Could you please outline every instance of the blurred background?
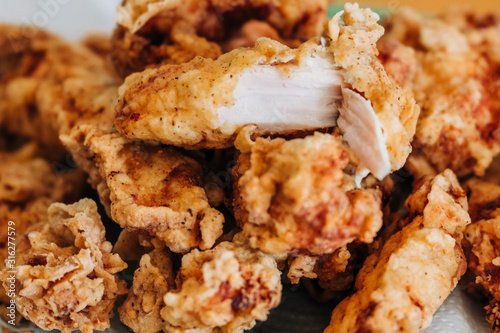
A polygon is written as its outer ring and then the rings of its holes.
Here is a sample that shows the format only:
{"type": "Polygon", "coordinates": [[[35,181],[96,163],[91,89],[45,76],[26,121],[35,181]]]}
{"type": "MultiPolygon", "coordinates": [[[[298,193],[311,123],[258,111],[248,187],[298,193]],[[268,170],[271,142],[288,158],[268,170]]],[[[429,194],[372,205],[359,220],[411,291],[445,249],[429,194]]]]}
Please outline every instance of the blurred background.
{"type": "MultiPolygon", "coordinates": [[[[122,0],[17,0],[0,0],[0,22],[19,23],[41,27],[72,40],[77,40],[89,32],[111,32],[114,26],[114,17],[115,9],[122,0]]],[[[437,13],[446,9],[449,5],[464,4],[479,12],[495,11],[500,13],[500,0],[469,0],[460,2],[455,0],[369,0],[359,2],[362,6],[371,7],[382,12],[394,13],[404,6],[408,6],[427,13],[437,13]]],[[[335,9],[341,7],[343,2],[333,1],[335,9]]]]}

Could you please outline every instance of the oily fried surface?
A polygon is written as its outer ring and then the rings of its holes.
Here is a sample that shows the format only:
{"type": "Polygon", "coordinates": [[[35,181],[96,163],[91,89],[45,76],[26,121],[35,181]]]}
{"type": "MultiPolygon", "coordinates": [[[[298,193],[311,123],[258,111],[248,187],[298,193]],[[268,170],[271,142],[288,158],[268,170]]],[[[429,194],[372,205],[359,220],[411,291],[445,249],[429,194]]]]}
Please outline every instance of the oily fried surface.
{"type": "Polygon", "coordinates": [[[343,172],[349,163],[349,154],[336,135],[316,133],[312,136],[288,141],[278,138],[273,140],[258,138],[252,148],[250,155],[250,168],[242,175],[238,183],[240,208],[246,211],[243,219],[239,221],[244,234],[248,236],[251,246],[272,253],[294,253],[327,254],[356,239],[366,242],[371,242],[382,224],[381,195],[377,189],[358,189],[343,172]]]}
{"type": "Polygon", "coordinates": [[[177,289],[166,294],[164,298],[165,306],[161,311],[162,317],[165,321],[165,331],[172,332],[242,332],[251,328],[256,324],[256,320],[266,320],[270,310],[279,305],[281,298],[281,274],[276,265],[276,261],[270,256],[249,247],[237,238],[234,242],[222,242],[213,249],[205,251],[194,250],[183,257],[181,267],[177,277],[177,289]]]}
{"type": "Polygon", "coordinates": [[[500,17],[495,15],[480,16],[467,11],[458,12],[452,10],[434,19],[426,20],[416,13],[409,10],[403,10],[389,17],[386,23],[387,32],[380,44],[381,58],[385,64],[387,71],[395,77],[399,84],[414,92],[415,98],[422,109],[413,145],[416,154],[423,155],[438,172],[450,167],[459,177],[472,173],[483,175],[493,157],[500,152],[500,137],[498,131],[498,125],[500,101],[498,91],[500,58],[498,57],[500,17]]]}
{"type": "Polygon", "coordinates": [[[367,245],[359,242],[353,242],[339,248],[330,254],[319,256],[299,256],[289,258],[289,267],[287,277],[291,280],[292,284],[298,284],[301,278],[307,278],[302,280],[309,294],[316,299],[323,302],[340,297],[346,297],[343,293],[352,289],[356,276],[369,253],[367,245]]]}
{"type": "MultiPolygon", "coordinates": [[[[48,223],[38,225],[38,229],[28,234],[29,243],[23,245],[27,248],[17,253],[17,306],[22,315],[44,330],[57,329],[67,333],[77,330],[88,333],[109,328],[109,321],[115,301],[118,295],[126,293],[125,284],[114,275],[127,267],[118,255],[111,254],[112,245],[105,240],[105,230],[98,214],[96,205],[91,199],[84,199],[72,205],[66,205],[58,203],[51,205],[48,210],[48,223]]],[[[1,274],[4,287],[8,287],[8,273],[4,271],[1,274]]]]}
{"type": "Polygon", "coordinates": [[[433,178],[427,179],[415,193],[417,197],[426,195],[424,204],[415,208],[409,207],[411,222],[399,232],[390,237],[380,250],[371,255],[365,262],[356,280],[356,293],[342,301],[333,312],[330,325],[324,332],[416,332],[428,326],[434,313],[454,288],[460,278],[465,272],[467,263],[461,247],[462,232],[471,219],[467,213],[466,194],[460,187],[455,176],[449,169],[433,178]]]}
{"type": "MultiPolygon", "coordinates": [[[[263,123],[270,123],[269,128],[262,127],[261,131],[282,134],[288,130],[301,131],[329,126],[325,123],[310,125],[306,119],[316,117],[314,108],[301,119],[297,116],[292,128],[287,128],[286,108],[277,114],[273,108],[268,111],[254,110],[251,102],[234,93],[240,89],[258,89],[258,84],[264,84],[265,79],[256,78],[255,87],[247,87],[247,76],[266,68],[275,68],[280,78],[287,78],[289,74],[298,71],[307,77],[314,68],[327,68],[338,73],[345,82],[345,89],[356,95],[365,96],[373,108],[377,131],[381,127],[381,145],[386,145],[388,169],[395,170],[402,167],[411,149],[410,142],[414,133],[419,110],[411,96],[398,87],[386,73],[377,56],[376,40],[383,34],[383,28],[377,24],[378,16],[369,10],[361,9],[356,5],[347,4],[342,24],[339,15],[330,21],[329,29],[322,43],[319,38],[312,39],[294,50],[274,40],[261,38],[252,49],[238,49],[223,55],[216,60],[197,58],[188,63],[176,65],[166,65],[130,75],[119,89],[119,101],[116,107],[116,126],[119,131],[129,138],[153,140],[190,149],[205,148],[223,148],[231,146],[243,127],[254,123],[239,122],[239,118],[247,118],[248,113],[262,113],[263,123]],[[226,108],[229,115],[221,115],[226,108]]],[[[340,110],[339,124],[346,128],[358,125],[363,126],[357,117],[346,117],[340,110]]],[[[331,119],[338,116],[337,107],[331,104],[331,119]]],[[[291,96],[298,91],[289,89],[291,96]]]]}
{"type": "Polygon", "coordinates": [[[163,297],[168,291],[174,288],[174,281],[175,277],[169,252],[165,248],[163,242],[157,239],[153,239],[150,245],[154,248],[151,252],[144,254],[140,260],[139,267],[134,274],[133,285],[129,292],[127,299],[119,308],[120,318],[122,322],[131,328],[134,333],[155,333],[163,329],[164,324],[160,314],[160,309],[164,306],[163,297]]]}
{"type": "Polygon", "coordinates": [[[74,80],[85,80],[88,86],[83,85],[85,89],[91,89],[97,77],[110,75],[105,59],[83,46],[69,44],[45,32],[25,27],[18,26],[0,25],[0,62],[2,66],[0,70],[0,128],[4,131],[26,137],[37,141],[45,148],[48,155],[53,158],[64,156],[64,150],[58,138],[60,131],[64,131],[71,119],[81,115],[72,114],[71,99],[64,97],[66,86],[74,85],[74,80]],[[61,117],[61,108],[65,108],[68,113],[61,117]]]}
{"type": "MultiPolygon", "coordinates": [[[[411,150],[410,142],[413,138],[420,110],[412,95],[401,89],[387,73],[377,57],[378,53],[376,42],[384,34],[384,30],[377,22],[380,17],[369,9],[360,9],[357,4],[346,3],[344,12],[341,17],[338,13],[328,24],[329,35],[332,39],[330,50],[334,55],[335,63],[345,69],[347,73],[344,77],[354,90],[361,92],[366,99],[371,103],[383,130],[385,141],[388,151],[392,171],[399,169],[403,166],[411,150]]],[[[348,120],[341,114],[339,121],[339,125],[348,120]]]]}
{"type": "MultiPolygon", "coordinates": [[[[12,226],[15,230],[15,235],[22,236],[32,225],[46,220],[46,214],[48,206],[55,202],[72,202],[80,197],[85,186],[85,175],[81,171],[76,169],[57,172],[49,161],[40,156],[41,151],[36,143],[30,142],[12,151],[0,150],[0,268],[4,268],[4,262],[8,254],[8,222],[12,221],[16,224],[12,226]]],[[[9,301],[0,285],[0,302],[4,303],[9,301]]]]}
{"type": "Polygon", "coordinates": [[[149,1],[125,0],[117,11],[117,25],[112,40],[113,50],[112,55],[117,72],[124,77],[132,73],[144,70],[147,66],[165,64],[178,64],[190,61],[197,56],[215,59],[222,54],[238,47],[252,47],[258,37],[271,37],[291,45],[295,45],[319,34],[326,19],[327,0],[252,0],[248,1],[234,0],[196,0],[180,1],[158,0],[149,1]]]}
{"type": "Polygon", "coordinates": [[[116,107],[116,125],[118,130],[128,137],[133,138],[156,140],[163,143],[192,149],[201,148],[225,148],[231,146],[241,126],[230,123],[221,124],[217,110],[219,105],[230,105],[235,103],[233,92],[238,82],[237,78],[243,71],[256,63],[278,63],[288,61],[292,57],[316,51],[320,46],[309,43],[298,50],[290,49],[281,43],[267,39],[261,39],[253,49],[238,49],[226,54],[215,60],[203,58],[197,58],[190,62],[177,65],[167,65],[128,76],[119,91],[119,101],[116,107]],[[163,103],[168,99],[170,103],[163,103]]]}
{"type": "Polygon", "coordinates": [[[483,287],[490,300],[486,307],[487,313],[487,319],[495,332],[500,331],[500,315],[499,311],[500,305],[500,263],[498,257],[500,257],[500,185],[474,178],[466,182],[465,187],[470,191],[469,200],[471,216],[473,223],[466,228],[465,233],[466,239],[470,247],[469,260],[469,268],[476,277],[475,282],[483,287]]]}
{"type": "Polygon", "coordinates": [[[96,125],[83,125],[74,128],[70,136],[63,137],[65,144],[72,153],[77,163],[85,170],[89,171],[91,184],[98,190],[103,204],[107,207],[108,213],[113,220],[128,230],[151,235],[163,240],[172,251],[184,253],[195,247],[206,249],[211,248],[222,233],[223,215],[211,206],[204,187],[205,181],[203,168],[199,163],[176,148],[126,139],[112,130],[101,129],[96,125]]]}

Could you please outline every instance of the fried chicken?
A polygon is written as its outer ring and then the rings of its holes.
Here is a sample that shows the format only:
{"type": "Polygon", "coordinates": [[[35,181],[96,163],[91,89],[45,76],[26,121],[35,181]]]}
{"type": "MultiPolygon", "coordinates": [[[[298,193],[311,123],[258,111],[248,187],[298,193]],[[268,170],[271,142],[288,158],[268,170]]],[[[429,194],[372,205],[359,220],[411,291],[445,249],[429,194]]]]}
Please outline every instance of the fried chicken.
{"type": "MultiPolygon", "coordinates": [[[[48,223],[37,225],[37,230],[28,234],[29,244],[24,244],[27,248],[17,253],[17,292],[16,297],[17,307],[21,314],[44,330],[58,329],[65,333],[80,330],[84,333],[90,333],[96,330],[103,330],[110,327],[109,321],[116,298],[127,291],[125,283],[117,278],[116,274],[127,267],[117,254],[111,254],[112,245],[105,240],[105,230],[98,214],[96,205],[91,199],[84,199],[72,205],[66,205],[58,203],[51,205],[48,210],[48,223]]],[[[8,288],[10,275],[3,270],[0,274],[4,287],[8,288]]]]}
{"type": "Polygon", "coordinates": [[[169,252],[166,250],[163,242],[157,239],[151,239],[150,246],[154,247],[151,252],[144,254],[140,260],[139,267],[134,274],[133,285],[129,292],[127,299],[119,309],[120,317],[121,321],[132,329],[136,333],[155,333],[162,330],[164,326],[160,313],[161,308],[164,306],[163,297],[168,291],[174,289],[174,281],[175,277],[169,252]]]}
{"type": "Polygon", "coordinates": [[[500,42],[498,31],[500,27],[500,16],[496,15],[480,16],[467,11],[459,12],[451,10],[436,18],[426,20],[416,13],[409,10],[403,10],[388,18],[386,23],[387,31],[380,43],[381,57],[387,71],[395,77],[399,84],[414,92],[415,98],[422,109],[413,145],[414,153],[423,157],[439,172],[449,167],[459,176],[470,174],[483,175],[495,155],[500,152],[500,136],[498,128],[500,113],[500,96],[498,92],[500,60],[498,53],[500,42]]]}
{"type": "Polygon", "coordinates": [[[270,256],[258,250],[253,250],[237,235],[234,242],[222,242],[213,249],[205,251],[194,250],[182,258],[182,265],[177,277],[177,289],[166,294],[164,298],[165,306],[161,312],[165,325],[164,332],[242,332],[251,328],[256,324],[256,320],[266,320],[269,311],[279,305],[281,298],[281,274],[276,265],[276,261],[270,256]]]}
{"type": "Polygon", "coordinates": [[[410,151],[410,145],[419,111],[412,98],[401,90],[386,74],[377,57],[376,41],[383,34],[383,28],[377,24],[378,16],[367,9],[361,9],[356,5],[346,4],[342,25],[340,14],[330,21],[328,37],[314,39],[293,50],[278,42],[262,37],[253,49],[239,49],[222,56],[217,60],[198,58],[186,64],[162,66],[129,76],[119,90],[120,99],[116,109],[116,124],[119,131],[129,138],[149,139],[187,148],[221,148],[231,146],[240,130],[246,125],[256,124],[260,133],[282,133],[337,126],[344,132],[344,138],[361,160],[361,169],[367,169],[380,179],[403,165],[410,151]]]}
{"type": "Polygon", "coordinates": [[[112,55],[117,72],[124,77],[134,72],[143,71],[146,67],[164,64],[180,64],[191,60],[198,56],[214,59],[237,47],[252,47],[258,37],[270,37],[293,46],[308,39],[319,35],[326,19],[327,0],[309,0],[305,1],[289,0],[252,0],[248,1],[236,0],[188,0],[184,1],[156,0],[141,1],[137,0],[124,0],[117,11],[117,25],[112,40],[113,50],[112,55]]]}
{"type": "Polygon", "coordinates": [[[337,135],[315,133],[305,138],[287,141],[281,138],[271,140],[258,138],[251,148],[249,168],[242,175],[238,182],[239,197],[236,197],[235,210],[245,210],[235,214],[252,247],[274,254],[309,254],[318,255],[330,253],[356,239],[366,242],[371,242],[382,225],[381,194],[377,189],[358,189],[352,178],[343,172],[349,165],[349,153],[337,135]]]}
{"type": "Polygon", "coordinates": [[[352,289],[357,274],[369,253],[366,244],[358,242],[352,242],[335,250],[332,254],[317,256],[300,256],[289,258],[289,268],[287,277],[289,278],[292,284],[298,284],[302,278],[302,282],[311,296],[322,302],[337,298],[342,298],[346,296],[345,293],[352,289]]]}
{"type": "Polygon", "coordinates": [[[500,332],[500,315],[499,311],[500,305],[500,265],[499,261],[500,253],[500,202],[498,198],[500,197],[500,185],[475,178],[465,182],[465,187],[470,191],[469,200],[470,208],[470,212],[473,223],[466,228],[465,235],[467,241],[470,247],[469,260],[469,268],[475,276],[475,282],[483,287],[489,299],[489,303],[486,307],[487,315],[486,319],[491,325],[494,332],[500,332]]]}
{"type": "Polygon", "coordinates": [[[210,249],[222,232],[224,216],[210,205],[208,196],[203,186],[206,182],[201,164],[178,149],[153,143],[140,142],[124,138],[119,133],[102,129],[95,125],[83,125],[74,128],[70,136],[61,137],[65,144],[72,153],[77,163],[85,170],[89,171],[91,184],[98,190],[102,203],[108,208],[108,213],[113,220],[128,230],[152,235],[164,241],[172,252],[185,253],[196,247],[203,249],[210,249]]]}
{"type": "Polygon", "coordinates": [[[325,333],[342,332],[416,332],[429,326],[435,312],[454,288],[466,270],[467,263],[461,245],[464,228],[471,222],[467,210],[467,202],[466,193],[461,188],[453,172],[447,170],[433,178],[428,178],[407,200],[418,199],[419,205],[408,205],[410,216],[409,224],[399,232],[390,237],[380,250],[368,257],[356,280],[356,292],[338,305],[333,312],[331,322],[325,333]]]}
{"type": "MultiPolygon", "coordinates": [[[[100,77],[111,76],[108,69],[105,59],[83,46],[70,44],[41,30],[18,26],[0,25],[0,97],[0,130],[35,140],[40,143],[49,157],[57,159],[65,156],[65,152],[58,138],[60,132],[65,132],[71,123],[81,115],[73,113],[72,99],[64,97],[66,86],[77,80],[85,80],[89,86],[85,89],[92,89],[94,82],[100,77]],[[65,112],[60,112],[63,107],[65,112]]],[[[84,101],[89,104],[94,101],[84,101]]]]}
{"type": "MultiPolygon", "coordinates": [[[[50,204],[61,201],[70,202],[79,199],[85,186],[85,175],[80,170],[74,169],[66,172],[56,173],[50,162],[40,156],[41,152],[37,144],[32,141],[12,151],[0,150],[0,269],[4,268],[4,263],[8,254],[9,236],[9,226],[14,227],[16,235],[23,235],[32,225],[46,220],[46,212],[50,204]],[[13,221],[15,225],[9,225],[9,221],[13,221]]],[[[0,303],[8,304],[9,300],[0,283],[0,303]]]]}

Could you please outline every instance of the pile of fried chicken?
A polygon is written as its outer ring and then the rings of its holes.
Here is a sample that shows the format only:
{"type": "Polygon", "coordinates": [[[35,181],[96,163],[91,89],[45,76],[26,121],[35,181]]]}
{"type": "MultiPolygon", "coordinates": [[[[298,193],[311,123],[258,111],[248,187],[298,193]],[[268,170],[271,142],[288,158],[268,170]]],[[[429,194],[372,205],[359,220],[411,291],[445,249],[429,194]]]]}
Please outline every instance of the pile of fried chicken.
{"type": "Polygon", "coordinates": [[[93,332],[108,329],[115,310],[124,324],[135,333],[176,332],[242,332],[267,319],[271,310],[281,303],[283,282],[300,283],[317,299],[339,301],[324,332],[417,332],[429,326],[434,313],[459,283],[484,300],[486,317],[494,332],[500,332],[500,169],[494,159],[500,152],[500,16],[454,11],[428,19],[406,8],[382,19],[372,11],[347,2],[343,10],[327,21],[328,0],[124,0],[117,10],[117,27],[111,37],[93,35],[74,45],[46,32],[13,25],[0,25],[0,285],[1,318],[7,323],[11,271],[16,270],[15,293],[18,326],[25,320],[44,330],[93,332]],[[11,248],[9,221],[16,223],[16,259],[8,258],[11,248]],[[124,281],[126,271],[132,270],[133,280],[124,281]],[[114,223],[120,226],[120,234],[113,235],[114,223]]]}

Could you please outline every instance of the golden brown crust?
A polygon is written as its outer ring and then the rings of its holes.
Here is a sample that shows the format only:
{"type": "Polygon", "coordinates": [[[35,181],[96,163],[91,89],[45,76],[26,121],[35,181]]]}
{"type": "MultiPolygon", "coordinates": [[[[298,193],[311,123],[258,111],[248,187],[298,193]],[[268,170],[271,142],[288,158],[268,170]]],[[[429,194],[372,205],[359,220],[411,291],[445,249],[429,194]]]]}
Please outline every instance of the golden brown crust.
{"type": "Polygon", "coordinates": [[[425,193],[428,202],[411,213],[411,222],[387,241],[380,250],[368,257],[356,280],[356,293],[341,302],[333,312],[330,325],[324,332],[416,332],[428,326],[434,313],[454,288],[465,271],[467,263],[460,244],[463,231],[470,220],[467,210],[466,196],[453,173],[449,170],[423,183],[423,190],[417,189],[417,197],[425,193]]]}
{"type": "Polygon", "coordinates": [[[164,326],[160,313],[161,309],[164,305],[163,300],[163,296],[170,290],[174,288],[174,281],[175,277],[169,252],[164,246],[163,242],[157,239],[152,239],[150,246],[154,247],[151,252],[144,254],[140,260],[139,267],[134,273],[133,285],[125,302],[120,306],[119,311],[121,321],[129,327],[136,333],[155,333],[162,330],[164,326]]]}
{"type": "Polygon", "coordinates": [[[326,16],[327,0],[309,0],[305,1],[289,0],[252,0],[248,1],[206,0],[171,1],[167,0],[147,1],[125,0],[118,9],[117,16],[118,25],[112,38],[113,50],[112,55],[117,72],[124,77],[134,72],[143,71],[146,67],[167,64],[180,64],[191,60],[198,56],[215,59],[223,53],[238,47],[252,47],[258,37],[270,37],[295,45],[320,34],[326,16]],[[247,24],[254,20],[266,25],[266,27],[253,23],[247,24]],[[252,27],[252,31],[247,30],[252,27]]]}
{"type": "MultiPolygon", "coordinates": [[[[293,50],[277,41],[264,38],[259,39],[254,47],[249,49],[238,49],[223,55],[216,60],[197,58],[188,63],[177,65],[166,65],[130,75],[119,89],[120,98],[115,110],[117,129],[127,137],[145,140],[152,140],[189,149],[231,147],[242,128],[255,122],[259,127],[257,133],[285,134],[290,131],[306,131],[334,125],[337,117],[339,127],[346,132],[351,128],[362,125],[356,117],[348,118],[357,110],[351,110],[349,101],[357,96],[361,101],[362,107],[370,109],[363,117],[373,117],[373,132],[376,149],[381,149],[383,162],[374,161],[373,170],[382,164],[376,176],[382,178],[389,172],[403,167],[411,149],[410,142],[414,133],[419,109],[411,95],[400,88],[386,73],[377,56],[376,42],[384,30],[377,22],[378,16],[369,10],[347,3],[343,24],[338,16],[330,21],[328,36],[312,39],[293,50]],[[293,73],[300,73],[306,77],[319,68],[327,68],[331,73],[320,77],[328,81],[336,72],[338,79],[340,114],[334,103],[325,108],[325,115],[317,115],[315,110],[303,113],[304,119],[294,114],[291,123],[287,123],[287,105],[281,109],[270,106],[267,113],[248,99],[245,94],[254,90],[262,83],[273,87],[273,80],[294,80],[293,73]],[[277,71],[277,79],[259,75],[260,71],[277,71]],[[309,119],[317,119],[323,116],[327,118],[324,123],[308,123],[309,119]],[[259,114],[259,121],[250,116],[253,112],[259,114]]],[[[292,87],[288,92],[293,95],[292,87]]]]}
{"type": "Polygon", "coordinates": [[[329,23],[329,31],[332,41],[330,49],[334,55],[335,63],[346,70],[346,81],[356,90],[362,93],[365,98],[370,101],[377,116],[382,125],[384,138],[388,151],[392,170],[397,170],[402,167],[411,151],[410,143],[413,138],[420,110],[412,95],[400,88],[393,79],[389,76],[377,57],[378,53],[376,42],[384,34],[384,29],[377,22],[380,17],[369,9],[360,9],[357,4],[346,3],[344,12],[341,17],[338,13],[329,23]],[[342,16],[343,24],[339,21],[342,16]]]}
{"type": "Polygon", "coordinates": [[[373,189],[357,189],[343,172],[349,163],[349,153],[336,135],[316,133],[312,136],[286,141],[280,138],[271,140],[258,138],[251,149],[249,169],[239,178],[238,187],[240,197],[238,201],[243,203],[239,209],[245,209],[247,213],[236,215],[245,219],[239,221],[252,246],[270,253],[279,253],[328,254],[355,239],[359,239],[364,242],[371,242],[382,225],[381,196],[380,191],[373,189]]]}
{"type": "Polygon", "coordinates": [[[492,160],[500,151],[500,137],[498,133],[498,120],[500,116],[500,101],[496,88],[499,81],[498,70],[500,62],[497,55],[500,39],[496,32],[500,24],[498,16],[480,16],[467,11],[450,11],[434,19],[426,20],[416,13],[409,10],[402,10],[400,13],[390,16],[386,24],[387,32],[379,46],[386,69],[390,73],[407,89],[413,91],[416,99],[422,110],[413,144],[415,152],[425,157],[438,173],[449,167],[459,176],[470,174],[483,175],[492,160]],[[389,54],[392,50],[401,56],[389,54]],[[408,46],[413,52],[407,51],[408,46]]]}
{"type": "Polygon", "coordinates": [[[70,136],[62,137],[65,143],[79,165],[90,171],[90,181],[97,190],[112,219],[128,230],[151,235],[163,240],[173,252],[185,253],[196,247],[207,249],[211,248],[222,233],[224,218],[220,212],[210,206],[204,186],[204,171],[201,165],[178,149],[151,143],[140,142],[127,139],[112,130],[103,130],[93,125],[83,125],[73,129],[70,136]]]}
{"type": "Polygon", "coordinates": [[[500,216],[500,186],[496,183],[488,182],[477,178],[473,178],[464,184],[470,193],[469,198],[470,212],[473,223],[466,228],[465,233],[465,238],[470,249],[467,253],[469,257],[468,262],[469,269],[475,275],[475,283],[483,287],[483,290],[489,298],[489,304],[486,306],[487,314],[486,318],[495,332],[500,331],[500,318],[498,310],[500,303],[500,230],[499,226],[500,216]]]}
{"type": "MultiPolygon", "coordinates": [[[[43,329],[48,330],[57,329],[67,333],[77,330],[88,333],[109,328],[109,320],[117,296],[126,293],[126,285],[114,275],[127,267],[118,255],[111,254],[112,245],[105,240],[105,230],[98,214],[96,205],[91,199],[84,199],[72,205],[54,204],[48,208],[48,223],[40,224],[37,230],[30,233],[24,249],[17,253],[17,284],[16,299],[17,307],[21,314],[43,329]]],[[[9,285],[7,272],[3,270],[0,274],[5,288],[9,285]]]]}
{"type": "MultiPolygon", "coordinates": [[[[58,159],[65,156],[64,150],[58,138],[60,132],[65,132],[81,114],[74,114],[75,97],[71,95],[67,96],[68,90],[75,92],[74,86],[83,80],[87,83],[79,86],[80,91],[94,89],[96,83],[113,81],[108,78],[111,74],[104,58],[82,46],[69,44],[45,32],[19,26],[0,25],[0,63],[6,64],[5,68],[0,69],[0,127],[4,131],[29,138],[38,141],[49,157],[58,159]]],[[[83,100],[84,104],[93,105],[93,101],[83,100]]],[[[99,108],[87,110],[97,112],[99,108]]]]}
{"type": "Polygon", "coordinates": [[[167,293],[164,298],[166,306],[162,310],[161,314],[165,322],[165,331],[172,332],[242,332],[251,328],[256,324],[256,320],[266,320],[270,310],[279,305],[281,297],[281,274],[276,265],[276,261],[272,257],[257,250],[250,249],[237,235],[234,242],[223,242],[211,250],[203,251],[194,250],[182,258],[182,265],[177,277],[177,290],[167,293]]]}
{"type": "MultiPolygon", "coordinates": [[[[0,269],[4,268],[4,262],[8,255],[9,235],[9,226],[14,228],[16,235],[21,236],[33,225],[46,220],[46,214],[48,206],[55,202],[72,202],[79,199],[85,187],[85,174],[78,169],[66,170],[54,170],[55,164],[41,157],[41,150],[36,142],[30,142],[12,151],[0,150],[0,269]],[[14,225],[9,225],[9,221],[13,221],[14,225]]],[[[6,304],[9,300],[0,284],[0,303],[6,304]]]]}

